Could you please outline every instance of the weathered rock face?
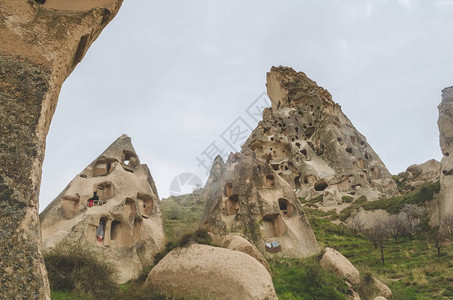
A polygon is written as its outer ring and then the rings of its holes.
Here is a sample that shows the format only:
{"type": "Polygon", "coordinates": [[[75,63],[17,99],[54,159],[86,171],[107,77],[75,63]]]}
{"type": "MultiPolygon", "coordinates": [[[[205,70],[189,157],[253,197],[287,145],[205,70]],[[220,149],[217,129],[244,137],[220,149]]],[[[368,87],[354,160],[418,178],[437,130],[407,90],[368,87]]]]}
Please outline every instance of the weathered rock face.
{"type": "MultiPolygon", "coordinates": [[[[352,288],[358,289],[360,285],[367,285],[368,289],[372,289],[378,295],[383,296],[388,299],[392,299],[393,295],[389,287],[377,279],[373,277],[369,279],[369,282],[363,282],[361,279],[360,273],[350,261],[340,253],[334,249],[327,247],[320,261],[320,265],[326,270],[335,274],[345,279],[347,283],[350,283],[352,288]]],[[[353,295],[352,299],[360,299],[360,296],[353,290],[353,295]]]]}
{"type": "Polygon", "coordinates": [[[298,195],[309,199],[324,194],[323,204],[328,205],[338,203],[343,195],[365,195],[371,200],[397,194],[397,188],[384,164],[368,143],[365,137],[357,131],[350,121],[343,113],[340,106],[332,101],[331,95],[304,74],[287,67],[273,67],[267,75],[267,90],[272,103],[272,107],[263,111],[263,119],[243,146],[256,152],[257,159],[270,164],[278,175],[284,179],[294,188],[299,190],[298,195]]]}
{"type": "Polygon", "coordinates": [[[229,234],[222,240],[221,244],[224,248],[236,251],[239,251],[249,255],[254,258],[259,262],[271,273],[270,267],[264,257],[254,245],[243,236],[239,234],[229,234]]]}
{"type": "Polygon", "coordinates": [[[119,283],[125,282],[139,275],[144,267],[152,264],[155,253],[163,249],[165,241],[160,203],[155,185],[147,166],[140,162],[128,136],[124,135],[119,138],[102,154],[78,175],[71,182],[65,189],[41,214],[42,238],[43,251],[45,252],[60,244],[81,247],[87,247],[92,251],[96,251],[102,259],[115,266],[117,270],[119,283]]]}
{"type": "Polygon", "coordinates": [[[440,171],[441,166],[439,162],[434,159],[431,159],[422,164],[415,164],[408,167],[405,172],[398,174],[397,179],[399,183],[403,186],[406,192],[412,191],[422,186],[426,183],[439,181],[441,172],[440,171]]]}
{"type": "Polygon", "coordinates": [[[357,285],[360,284],[360,273],[350,261],[340,253],[334,249],[328,247],[325,250],[325,252],[320,261],[320,265],[325,269],[338,275],[345,278],[347,280],[353,285],[357,285]]]}
{"type": "Polygon", "coordinates": [[[186,247],[175,249],[163,258],[150,272],[145,284],[171,297],[203,298],[224,299],[278,299],[275,292],[271,277],[265,267],[252,257],[241,252],[227,249],[195,244],[186,247]]]}
{"type": "Polygon", "coordinates": [[[442,101],[438,107],[439,113],[438,125],[440,133],[440,144],[441,150],[444,156],[441,161],[441,169],[440,182],[441,186],[439,198],[439,215],[440,217],[453,214],[453,160],[452,156],[453,146],[453,87],[443,89],[442,94],[442,101]]]}
{"type": "Polygon", "coordinates": [[[88,1],[82,0],[64,1],[0,0],[0,39],[2,43],[0,50],[0,214],[0,270],[0,281],[2,288],[2,296],[9,298],[22,298],[27,299],[50,298],[50,291],[45,269],[40,251],[40,234],[38,214],[38,197],[46,137],[62,83],[80,61],[91,44],[118,11],[123,0],[104,0],[88,1]]]}
{"type": "Polygon", "coordinates": [[[205,188],[205,195],[208,200],[202,222],[205,229],[213,233],[220,239],[230,233],[242,233],[254,242],[256,246],[264,256],[282,255],[288,257],[306,257],[317,253],[320,249],[302,208],[291,186],[282,178],[266,163],[257,159],[254,152],[245,148],[241,153],[231,154],[226,164],[220,163],[221,158],[216,159],[208,184],[205,188]],[[268,248],[265,243],[278,242],[281,248],[268,248]]]}

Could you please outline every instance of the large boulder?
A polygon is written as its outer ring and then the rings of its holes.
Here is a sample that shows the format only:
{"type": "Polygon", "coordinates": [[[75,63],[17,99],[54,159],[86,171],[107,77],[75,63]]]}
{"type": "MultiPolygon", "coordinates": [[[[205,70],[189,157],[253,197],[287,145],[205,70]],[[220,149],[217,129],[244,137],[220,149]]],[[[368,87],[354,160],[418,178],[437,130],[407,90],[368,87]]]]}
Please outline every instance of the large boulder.
{"type": "Polygon", "coordinates": [[[145,285],[170,296],[222,299],[277,299],[270,274],[263,265],[249,255],[236,251],[204,245],[194,244],[186,247],[175,249],[165,256],[151,271],[146,280],[145,285]]]}
{"type": "Polygon", "coordinates": [[[84,247],[97,254],[103,260],[116,268],[118,281],[122,283],[134,278],[141,274],[143,268],[152,264],[154,255],[163,249],[165,242],[163,223],[158,194],[152,177],[148,168],[145,164],[141,164],[128,136],[124,135],[119,138],[86,168],[76,176],[56,199],[41,213],[43,251],[58,250],[59,246],[72,245],[79,247],[84,247]]]}
{"type": "Polygon", "coordinates": [[[360,273],[350,261],[340,253],[334,249],[327,247],[320,261],[320,265],[325,269],[347,279],[354,287],[360,284],[360,273]]]}
{"type": "Polygon", "coordinates": [[[320,260],[320,265],[326,270],[346,279],[347,285],[351,287],[352,291],[351,299],[360,299],[360,296],[354,290],[364,289],[373,291],[377,295],[385,297],[384,299],[392,299],[393,297],[391,290],[383,283],[374,277],[370,277],[369,280],[361,280],[360,272],[357,269],[349,260],[340,253],[334,249],[327,247],[320,260]]]}
{"type": "Polygon", "coordinates": [[[222,247],[232,250],[239,251],[249,255],[254,258],[258,261],[270,272],[270,268],[262,254],[259,251],[246,237],[238,234],[230,234],[225,236],[221,243],[222,247]]]}
{"type": "Polygon", "coordinates": [[[90,46],[116,14],[123,0],[96,0],[92,1],[80,0],[63,1],[51,0],[1,0],[0,5],[0,38],[2,45],[0,49],[0,217],[0,278],[3,296],[8,299],[50,299],[50,289],[41,253],[38,199],[46,137],[63,82],[82,59],[90,46]]]}
{"type": "Polygon", "coordinates": [[[357,196],[364,195],[370,200],[392,196],[398,194],[397,188],[388,170],[362,134],[356,129],[341,109],[340,105],[334,102],[329,92],[307,77],[304,73],[285,67],[272,67],[267,76],[267,91],[273,106],[264,110],[262,120],[243,146],[256,152],[257,158],[271,165],[277,174],[298,191],[298,196],[310,199],[323,195],[323,205],[328,206],[334,206],[341,202],[342,196],[351,195],[357,196]]]}

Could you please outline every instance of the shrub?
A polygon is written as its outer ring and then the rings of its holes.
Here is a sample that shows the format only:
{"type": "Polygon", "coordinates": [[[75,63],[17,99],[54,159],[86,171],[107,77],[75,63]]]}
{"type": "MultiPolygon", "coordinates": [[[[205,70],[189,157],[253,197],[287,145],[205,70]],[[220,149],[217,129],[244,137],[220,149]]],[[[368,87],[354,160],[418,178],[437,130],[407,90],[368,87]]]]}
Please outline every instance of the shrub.
{"type": "Polygon", "coordinates": [[[348,290],[347,286],[342,279],[322,269],[315,257],[311,257],[303,260],[297,259],[274,258],[269,261],[273,276],[273,280],[276,291],[280,299],[345,299],[344,295],[348,294],[348,290]]]}
{"type": "Polygon", "coordinates": [[[99,260],[95,253],[83,247],[72,245],[67,245],[59,247],[44,255],[45,262],[48,273],[50,284],[52,289],[61,291],[70,292],[80,295],[85,295],[85,298],[109,298],[114,294],[117,289],[115,278],[115,271],[113,267],[99,260]]]}
{"type": "Polygon", "coordinates": [[[353,202],[354,198],[350,196],[342,196],[342,198],[341,198],[343,203],[349,203],[353,202]]]}

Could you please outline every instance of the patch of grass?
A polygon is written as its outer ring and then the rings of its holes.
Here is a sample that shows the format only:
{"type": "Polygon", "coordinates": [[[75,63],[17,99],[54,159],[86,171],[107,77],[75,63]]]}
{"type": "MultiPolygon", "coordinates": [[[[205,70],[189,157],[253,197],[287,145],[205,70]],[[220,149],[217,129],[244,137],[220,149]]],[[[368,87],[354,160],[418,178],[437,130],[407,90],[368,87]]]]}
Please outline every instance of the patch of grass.
{"type": "Polygon", "coordinates": [[[196,191],[192,194],[169,198],[161,200],[161,206],[163,217],[166,236],[169,241],[179,241],[184,235],[192,232],[198,225],[202,217],[207,200],[202,195],[202,191],[196,191]]]}
{"type": "Polygon", "coordinates": [[[341,198],[343,203],[352,203],[354,199],[353,197],[349,196],[342,196],[341,198]]]}
{"type": "Polygon", "coordinates": [[[367,203],[362,206],[365,210],[372,210],[383,209],[392,214],[397,214],[405,204],[411,204],[424,205],[433,199],[434,194],[438,193],[440,189],[440,183],[438,180],[437,182],[431,183],[426,184],[417,190],[413,192],[408,194],[390,198],[386,199],[379,200],[367,203]]]}
{"type": "Polygon", "coordinates": [[[391,214],[396,214],[407,204],[415,204],[424,206],[433,199],[434,195],[439,192],[440,188],[440,183],[438,180],[437,182],[425,184],[417,190],[410,193],[394,197],[373,201],[367,201],[365,196],[362,196],[357,199],[348,207],[344,209],[340,212],[340,221],[346,221],[350,217],[352,213],[360,208],[370,211],[371,210],[375,210],[382,209],[386,211],[391,214]]]}
{"type": "Polygon", "coordinates": [[[345,221],[347,219],[351,216],[352,212],[363,206],[366,202],[367,204],[367,199],[365,195],[359,196],[356,200],[351,203],[351,205],[344,209],[340,212],[340,219],[341,221],[345,221]]]}
{"type": "Polygon", "coordinates": [[[298,259],[276,258],[269,260],[269,265],[272,271],[273,277],[273,281],[276,292],[280,299],[346,299],[345,295],[348,293],[348,289],[344,281],[331,273],[325,271],[319,264],[316,258],[312,257],[302,260],[298,259]]]}
{"type": "Polygon", "coordinates": [[[318,196],[309,200],[307,200],[304,198],[303,197],[299,197],[299,201],[303,204],[311,204],[322,203],[323,199],[323,195],[322,194],[318,196]]]}
{"type": "Polygon", "coordinates": [[[453,297],[453,243],[442,248],[443,254],[438,258],[436,249],[422,237],[418,236],[412,241],[408,239],[402,239],[397,243],[390,239],[385,245],[386,265],[382,267],[379,250],[374,249],[370,242],[361,237],[356,237],[348,230],[344,230],[344,225],[335,225],[318,211],[308,208],[304,208],[320,245],[324,247],[331,247],[339,251],[346,257],[364,274],[371,271],[380,280],[389,286],[393,293],[395,299],[447,299],[453,297]]]}

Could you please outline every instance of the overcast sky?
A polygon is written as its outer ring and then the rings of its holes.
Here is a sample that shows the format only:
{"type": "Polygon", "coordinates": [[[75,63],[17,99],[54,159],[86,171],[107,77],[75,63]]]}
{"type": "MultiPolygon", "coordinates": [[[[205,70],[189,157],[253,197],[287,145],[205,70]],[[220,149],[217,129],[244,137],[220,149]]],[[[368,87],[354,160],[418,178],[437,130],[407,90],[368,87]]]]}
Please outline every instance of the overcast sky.
{"type": "Polygon", "coordinates": [[[359,131],[363,134],[393,174],[403,171],[410,165],[441,157],[438,139],[437,118],[442,88],[453,85],[453,1],[404,0],[308,1],[150,1],[126,0],[117,16],[107,27],[63,86],[47,140],[40,199],[40,211],[53,200],[69,182],[118,137],[124,133],[130,136],[142,163],[148,164],[162,199],[168,196],[172,179],[182,173],[190,172],[205,180],[205,171],[196,158],[208,158],[202,154],[213,142],[227,152],[232,150],[221,138],[223,133],[239,117],[253,128],[257,123],[247,118],[246,110],[265,90],[265,77],[271,66],[285,65],[303,72],[330,92],[359,131]]]}

